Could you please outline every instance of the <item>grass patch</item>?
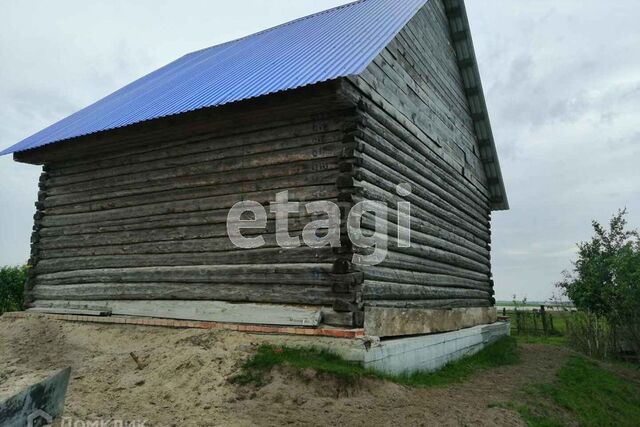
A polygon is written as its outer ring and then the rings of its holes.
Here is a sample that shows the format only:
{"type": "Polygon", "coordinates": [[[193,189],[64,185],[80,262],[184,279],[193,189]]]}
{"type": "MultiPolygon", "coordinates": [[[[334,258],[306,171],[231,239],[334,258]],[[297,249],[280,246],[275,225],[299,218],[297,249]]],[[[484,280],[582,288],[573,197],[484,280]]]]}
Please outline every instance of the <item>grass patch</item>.
{"type": "Polygon", "coordinates": [[[362,377],[373,377],[378,375],[374,372],[366,369],[359,365],[351,363],[334,354],[324,350],[281,347],[265,345],[259,347],[257,353],[244,364],[241,373],[233,378],[233,382],[243,385],[253,383],[260,385],[264,382],[264,376],[274,367],[280,365],[296,368],[301,370],[310,368],[322,373],[330,374],[342,379],[353,381],[362,377]]]}
{"type": "Polygon", "coordinates": [[[349,362],[333,354],[323,350],[277,347],[266,345],[259,348],[256,354],[243,365],[241,373],[232,379],[237,384],[263,384],[265,376],[272,368],[278,365],[288,366],[298,370],[313,369],[320,373],[329,374],[341,379],[352,382],[360,378],[376,378],[414,387],[440,386],[462,381],[477,371],[490,368],[518,363],[519,359],[516,340],[510,337],[505,337],[474,355],[449,364],[438,371],[430,373],[422,372],[406,375],[389,375],[380,373],[349,362]]]}
{"type": "Polygon", "coordinates": [[[406,376],[395,377],[395,381],[406,385],[418,387],[438,386],[442,386],[463,381],[477,371],[508,365],[512,365],[518,363],[520,359],[516,340],[511,337],[505,337],[482,350],[474,355],[459,360],[446,365],[441,369],[432,373],[420,372],[406,376]]]}
{"type": "Polygon", "coordinates": [[[553,383],[531,386],[526,391],[528,396],[535,398],[526,404],[513,406],[530,426],[545,426],[562,425],[549,415],[549,403],[561,408],[569,414],[582,426],[640,426],[640,388],[613,373],[603,368],[598,364],[585,358],[577,356],[572,356],[567,363],[557,372],[557,378],[553,383]]]}

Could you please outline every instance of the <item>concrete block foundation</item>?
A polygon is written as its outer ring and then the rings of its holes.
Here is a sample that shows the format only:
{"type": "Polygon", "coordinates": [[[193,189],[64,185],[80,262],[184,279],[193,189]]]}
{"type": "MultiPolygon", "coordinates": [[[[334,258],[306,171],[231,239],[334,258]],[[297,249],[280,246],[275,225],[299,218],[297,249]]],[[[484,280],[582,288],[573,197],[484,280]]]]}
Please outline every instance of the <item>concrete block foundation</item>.
{"type": "Polygon", "coordinates": [[[361,361],[365,367],[379,371],[393,374],[410,373],[418,371],[435,371],[448,363],[479,352],[485,347],[501,338],[510,334],[509,322],[498,322],[491,324],[477,326],[456,331],[436,334],[385,340],[363,351],[361,361]]]}
{"type": "Polygon", "coordinates": [[[331,338],[313,339],[309,337],[274,335],[268,338],[272,344],[303,348],[314,347],[331,351],[352,362],[361,364],[366,367],[378,371],[391,374],[401,374],[422,371],[435,371],[448,363],[476,353],[495,341],[510,334],[510,324],[506,322],[496,322],[491,324],[476,326],[449,332],[381,340],[376,337],[367,336],[348,339],[335,339],[331,338]]]}

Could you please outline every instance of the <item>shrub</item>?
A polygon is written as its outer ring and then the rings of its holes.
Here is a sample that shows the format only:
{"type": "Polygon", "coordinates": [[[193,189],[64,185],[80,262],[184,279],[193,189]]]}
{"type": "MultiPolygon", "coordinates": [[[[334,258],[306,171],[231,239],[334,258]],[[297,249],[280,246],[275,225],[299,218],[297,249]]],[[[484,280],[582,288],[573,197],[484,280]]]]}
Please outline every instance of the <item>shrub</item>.
{"type": "Polygon", "coordinates": [[[557,284],[574,303],[578,309],[586,313],[585,317],[578,320],[574,326],[574,330],[586,334],[596,334],[582,339],[586,343],[601,342],[602,334],[609,328],[610,335],[616,339],[618,348],[640,355],[640,234],[635,230],[626,230],[626,211],[622,210],[612,218],[607,229],[596,221],[592,222],[595,233],[590,242],[583,242],[578,245],[578,259],[574,264],[573,273],[565,273],[565,280],[557,284]],[[606,328],[600,327],[606,323],[606,328]]]}
{"type": "Polygon", "coordinates": [[[10,311],[19,311],[23,309],[23,295],[27,274],[27,266],[21,267],[4,267],[0,269],[0,314],[10,311]]]}
{"type": "Polygon", "coordinates": [[[614,332],[606,318],[587,312],[579,312],[565,320],[567,327],[565,335],[568,344],[572,347],[591,357],[603,359],[609,358],[614,352],[615,341],[614,338],[614,332]]]}

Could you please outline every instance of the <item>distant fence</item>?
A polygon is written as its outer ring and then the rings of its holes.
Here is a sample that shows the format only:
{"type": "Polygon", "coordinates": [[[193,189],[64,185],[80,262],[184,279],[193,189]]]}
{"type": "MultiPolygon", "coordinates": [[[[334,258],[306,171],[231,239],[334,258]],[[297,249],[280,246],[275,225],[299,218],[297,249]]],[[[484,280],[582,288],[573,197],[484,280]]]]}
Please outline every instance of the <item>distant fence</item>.
{"type": "Polygon", "coordinates": [[[528,310],[519,310],[518,308],[514,308],[510,315],[510,319],[512,323],[512,331],[518,334],[537,335],[551,336],[552,335],[559,335],[560,331],[556,327],[554,323],[554,315],[542,306],[538,309],[528,310]]]}

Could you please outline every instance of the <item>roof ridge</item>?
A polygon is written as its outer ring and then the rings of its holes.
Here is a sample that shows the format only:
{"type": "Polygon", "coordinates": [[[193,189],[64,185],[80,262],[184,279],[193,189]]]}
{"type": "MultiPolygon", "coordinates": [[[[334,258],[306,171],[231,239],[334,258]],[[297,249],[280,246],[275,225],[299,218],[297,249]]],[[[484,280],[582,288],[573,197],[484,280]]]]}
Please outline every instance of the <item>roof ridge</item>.
{"type": "Polygon", "coordinates": [[[371,0],[358,0],[328,9],[317,12],[288,21],[247,35],[211,46],[196,50],[182,56],[185,57],[212,49],[217,48],[263,34],[277,29],[283,27],[294,24],[301,21],[313,18],[314,17],[332,12],[345,8],[353,6],[360,3],[366,2],[371,0]]]}

